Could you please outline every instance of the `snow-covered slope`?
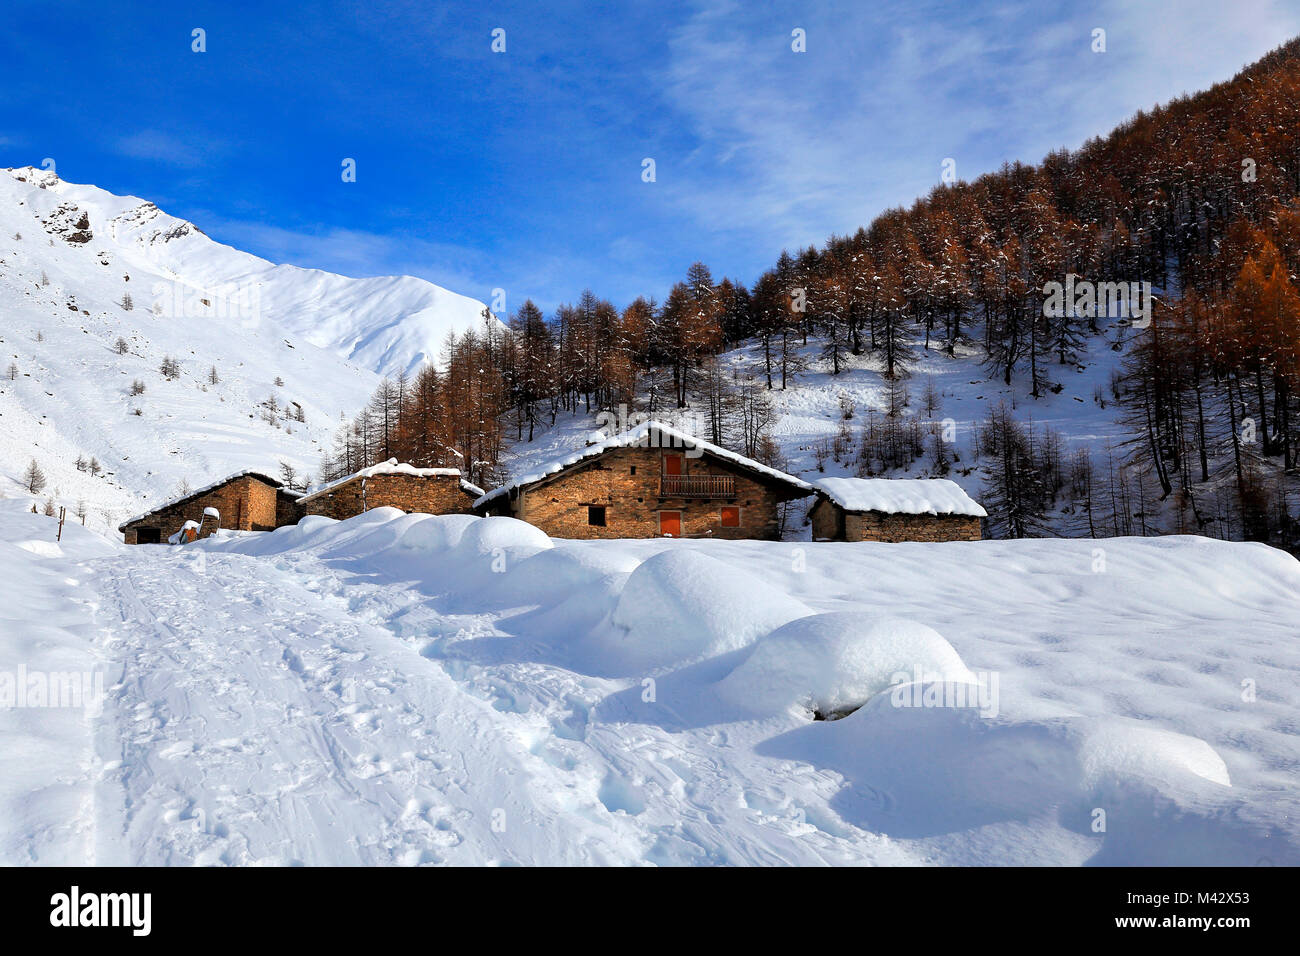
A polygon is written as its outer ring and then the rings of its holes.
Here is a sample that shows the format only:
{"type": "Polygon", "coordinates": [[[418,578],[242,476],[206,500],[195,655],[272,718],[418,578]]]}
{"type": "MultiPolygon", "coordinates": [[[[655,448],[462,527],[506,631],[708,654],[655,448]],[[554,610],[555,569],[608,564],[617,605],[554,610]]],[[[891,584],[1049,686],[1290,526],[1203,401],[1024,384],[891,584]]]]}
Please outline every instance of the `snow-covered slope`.
{"type": "MultiPolygon", "coordinates": [[[[906,403],[899,411],[899,424],[919,423],[926,451],[907,466],[889,471],[886,478],[949,478],[978,503],[984,496],[986,472],[973,453],[977,435],[993,408],[1004,404],[1019,421],[1060,433],[1066,458],[1077,449],[1088,449],[1097,468],[1104,468],[1109,453],[1122,460],[1128,435],[1117,418],[1117,406],[1110,391],[1112,377],[1119,369],[1133,332],[1125,323],[1115,323],[1088,341],[1074,363],[1051,366],[1047,373],[1052,385],[1033,398],[1026,375],[1018,375],[1010,386],[989,375],[979,348],[960,347],[952,357],[937,348],[925,349],[920,339],[913,343],[917,357],[901,384],[906,403]],[[946,472],[934,466],[932,428],[940,431],[949,460],[946,472]],[[937,400],[932,412],[925,409],[926,386],[931,386],[937,400]]],[[[800,371],[791,374],[785,388],[780,387],[779,364],[774,367],[774,389],[762,391],[772,410],[771,436],[786,459],[783,470],[808,482],[857,475],[857,455],[870,418],[883,428],[890,403],[890,388],[878,356],[842,354],[840,374],[832,374],[830,360],[819,356],[821,342],[812,340],[793,349],[800,371]],[[836,438],[844,430],[852,437],[852,445],[837,456],[836,438]]],[[[533,442],[516,441],[504,457],[505,468],[512,477],[533,474],[582,450],[594,428],[605,427],[601,415],[561,414],[553,427],[539,428],[533,442]]],[[[764,386],[764,358],[757,342],[749,342],[719,356],[727,379],[764,386]]],[[[711,432],[697,407],[681,411],[660,407],[654,412],[690,434],[706,436],[711,432]]],[[[1048,522],[1055,532],[1077,534],[1064,519],[1048,522]]],[[[798,521],[786,536],[799,536],[798,521]]]]}
{"type": "MultiPolygon", "coordinates": [[[[1076,362],[1050,365],[1047,374],[1054,385],[1033,398],[1026,373],[1020,372],[1009,386],[989,374],[982,349],[960,346],[952,357],[937,348],[925,349],[919,338],[913,343],[917,356],[902,384],[907,404],[901,409],[902,421],[917,417],[925,424],[951,424],[951,448],[963,459],[954,462],[952,477],[969,493],[978,496],[979,479],[962,474],[971,463],[969,453],[976,430],[986,420],[990,409],[1002,403],[1021,421],[1058,430],[1071,448],[1084,447],[1103,457],[1108,445],[1117,446],[1126,436],[1116,417],[1117,407],[1109,392],[1111,376],[1119,369],[1133,331],[1118,322],[1087,341],[1076,362]],[[929,383],[939,399],[931,415],[924,410],[924,393],[929,383]]],[[[832,375],[829,360],[819,356],[820,343],[814,340],[796,351],[805,369],[791,376],[787,388],[768,392],[777,416],[772,435],[790,460],[792,472],[812,480],[821,476],[815,456],[819,441],[832,446],[847,403],[852,409],[851,428],[855,433],[864,427],[869,411],[880,424],[889,408],[889,388],[879,356],[842,354],[840,375],[832,375]]],[[[750,344],[725,354],[722,359],[734,373],[762,383],[763,358],[757,345],[750,344]]],[[[829,461],[825,465],[825,475],[853,474],[852,463],[829,461]]],[[[906,474],[927,475],[930,462],[928,454],[906,474]]]]}
{"type": "Polygon", "coordinates": [[[0,671],[74,669],[103,674],[102,704],[83,710],[0,709],[0,863],[199,864],[1102,864],[1295,865],[1300,859],[1295,757],[1300,563],[1267,546],[1175,537],[1097,542],[1053,540],[898,545],[667,540],[559,542],[512,518],[432,517],[383,508],[339,523],[319,516],[271,533],[226,534],[188,547],[97,545],[80,532],[54,548],[51,520],[0,506],[0,671]]]}
{"type": "MultiPolygon", "coordinates": [[[[276,264],[209,239],[197,225],[168,215],[152,203],[133,197],[117,196],[96,187],[63,182],[51,172],[26,167],[0,177],[4,204],[25,200],[38,215],[64,209],[58,220],[76,223],[75,209],[88,214],[91,238],[84,243],[89,250],[108,250],[126,272],[131,268],[178,283],[188,291],[235,289],[257,303],[259,314],[250,320],[270,322],[298,339],[340,354],[355,364],[381,375],[413,370],[426,361],[437,360],[448,333],[481,326],[484,303],[411,276],[352,278],[321,271],[276,264]],[[32,192],[32,187],[44,187],[45,197],[32,192]]],[[[199,310],[212,314],[220,306],[215,302],[199,310]]],[[[185,305],[198,307],[190,297],[185,305]]]]}
{"type": "Polygon", "coordinates": [[[270,263],[211,240],[192,224],[169,216],[151,203],[61,181],[52,172],[27,168],[0,173],[0,493],[16,494],[27,463],[35,458],[48,477],[47,494],[71,510],[86,501],[89,525],[104,528],[177,492],[183,481],[195,488],[229,472],[249,468],[274,471],[286,460],[302,475],[314,473],[342,414],[350,416],[368,399],[381,373],[401,370],[435,355],[447,333],[479,324],[482,305],[411,277],[355,279],[270,263]],[[96,458],[107,474],[96,477],[73,467],[77,457],[96,458]],[[179,362],[179,374],[169,379],[158,371],[165,356],[179,362]],[[131,394],[136,380],[144,385],[143,394],[131,394]],[[262,406],[273,395],[278,412],[262,406]]]}

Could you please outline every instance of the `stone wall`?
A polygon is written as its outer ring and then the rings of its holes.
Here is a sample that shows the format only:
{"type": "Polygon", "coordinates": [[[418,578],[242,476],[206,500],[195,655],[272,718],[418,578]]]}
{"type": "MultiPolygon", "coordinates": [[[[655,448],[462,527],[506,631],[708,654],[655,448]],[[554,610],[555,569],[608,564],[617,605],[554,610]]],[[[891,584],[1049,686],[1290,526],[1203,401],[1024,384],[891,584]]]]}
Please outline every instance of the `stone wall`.
{"type": "Polygon", "coordinates": [[[299,495],[286,493],[283,489],[277,495],[276,527],[296,525],[304,513],[303,509],[298,502],[299,495]]]}
{"type": "Polygon", "coordinates": [[[471,507],[475,497],[461,488],[459,478],[455,476],[419,476],[399,474],[381,474],[347,482],[324,494],[312,498],[301,505],[304,514],[321,515],[341,520],[380,507],[395,507],[404,511],[438,515],[472,513],[471,507]]]}
{"type": "MultiPolygon", "coordinates": [[[[126,544],[138,544],[141,529],[153,529],[158,531],[161,542],[165,543],[168,537],[178,531],[187,519],[202,523],[204,508],[216,507],[221,515],[220,528],[237,530],[273,530],[277,525],[277,488],[253,476],[241,476],[202,494],[171,504],[132,523],[124,531],[126,544]]],[[[216,522],[209,519],[203,526],[203,537],[207,537],[218,528],[216,522]]]]}
{"type": "Polygon", "coordinates": [[[548,481],[522,490],[513,503],[503,498],[492,502],[492,513],[507,514],[528,522],[556,538],[643,538],[660,536],[660,511],[681,511],[682,536],[733,539],[773,539],[779,536],[777,505],[798,491],[755,479],[750,473],[708,456],[693,458],[683,455],[683,473],[688,476],[731,476],[734,481],[734,493],[726,498],[688,498],[660,495],[666,449],[651,447],[630,447],[611,450],[548,481]],[[739,507],[739,527],[722,527],[722,507],[739,507]],[[589,507],[605,508],[605,525],[592,525],[589,520],[589,507]]]}
{"type": "Polygon", "coordinates": [[[810,512],[813,540],[844,540],[844,510],[825,498],[819,495],[810,512]]]}
{"type": "Polygon", "coordinates": [[[879,512],[851,513],[844,513],[845,541],[860,541],[901,542],[908,541],[933,542],[958,541],[977,541],[981,539],[981,523],[978,517],[955,515],[888,514],[879,512]]]}

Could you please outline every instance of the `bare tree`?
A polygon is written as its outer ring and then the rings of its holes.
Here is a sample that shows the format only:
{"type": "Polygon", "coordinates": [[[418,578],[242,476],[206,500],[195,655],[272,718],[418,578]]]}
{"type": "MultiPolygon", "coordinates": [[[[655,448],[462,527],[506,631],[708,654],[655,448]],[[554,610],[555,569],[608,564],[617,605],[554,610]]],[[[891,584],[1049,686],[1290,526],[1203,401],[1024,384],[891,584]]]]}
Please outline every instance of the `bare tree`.
{"type": "Polygon", "coordinates": [[[927,377],[922,396],[922,404],[927,418],[932,418],[941,406],[941,395],[934,382],[932,377],[927,377]]]}

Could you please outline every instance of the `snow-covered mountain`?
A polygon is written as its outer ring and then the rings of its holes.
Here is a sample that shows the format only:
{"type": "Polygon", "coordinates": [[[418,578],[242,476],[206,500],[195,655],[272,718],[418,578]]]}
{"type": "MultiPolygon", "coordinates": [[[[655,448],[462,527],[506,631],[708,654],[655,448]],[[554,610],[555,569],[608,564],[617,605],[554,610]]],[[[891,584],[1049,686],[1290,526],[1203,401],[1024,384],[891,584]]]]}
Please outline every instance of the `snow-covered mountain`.
{"type": "Polygon", "coordinates": [[[480,323],[483,304],[412,277],[353,278],[272,263],[211,240],[193,223],[170,216],[148,201],[62,181],[53,172],[25,167],[0,173],[0,446],[0,490],[14,493],[29,462],[35,458],[49,481],[42,494],[70,507],[85,501],[91,526],[104,529],[151,502],[241,468],[276,469],[285,460],[301,474],[312,474],[342,414],[351,415],[365,402],[381,376],[435,359],[445,337],[480,323]],[[95,457],[105,474],[92,475],[75,467],[95,457]],[[159,372],[165,358],[175,359],[179,370],[170,378],[159,372]]]}
{"type": "MultiPolygon", "coordinates": [[[[12,170],[0,185],[5,206],[22,203],[48,223],[47,233],[96,253],[107,250],[118,262],[196,294],[183,300],[187,310],[219,312],[222,289],[240,296],[266,320],[312,345],[337,352],[359,366],[381,374],[394,374],[437,358],[448,333],[479,326],[485,304],[411,276],[355,278],[273,263],[209,239],[197,225],[168,215],[150,202],[60,180],[53,172],[29,167],[12,170]],[[83,231],[76,226],[82,213],[89,219],[83,231]]],[[[173,288],[159,291],[166,305],[182,301],[173,288]]]]}

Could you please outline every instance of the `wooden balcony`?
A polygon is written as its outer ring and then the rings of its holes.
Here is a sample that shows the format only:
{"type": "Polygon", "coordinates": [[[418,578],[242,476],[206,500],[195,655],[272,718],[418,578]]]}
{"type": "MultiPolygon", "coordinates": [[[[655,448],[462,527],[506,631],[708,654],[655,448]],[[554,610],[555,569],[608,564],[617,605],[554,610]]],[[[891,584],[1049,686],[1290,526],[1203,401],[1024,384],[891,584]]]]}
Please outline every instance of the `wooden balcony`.
{"type": "Polygon", "coordinates": [[[660,490],[660,497],[707,499],[735,497],[735,486],[734,477],[726,475],[666,475],[661,477],[660,490]]]}

